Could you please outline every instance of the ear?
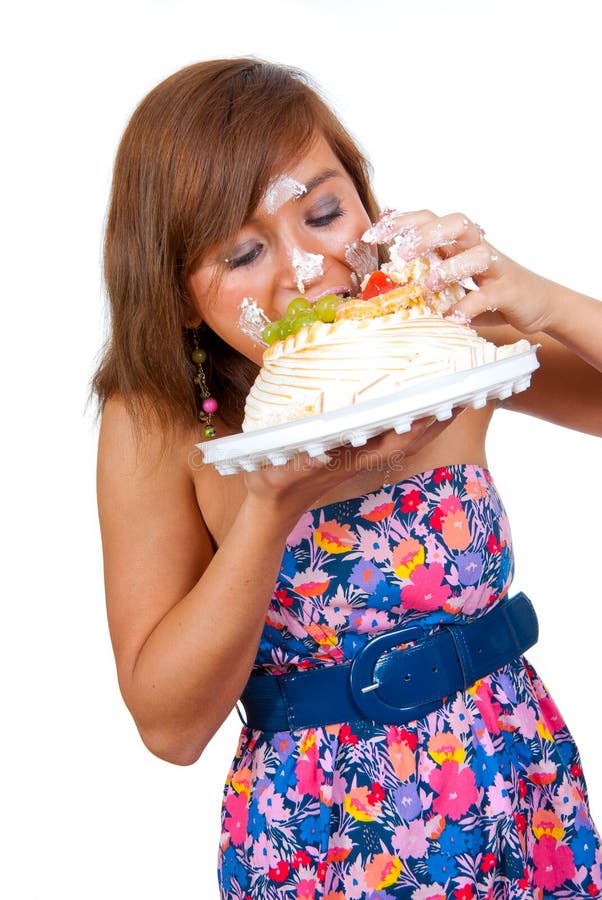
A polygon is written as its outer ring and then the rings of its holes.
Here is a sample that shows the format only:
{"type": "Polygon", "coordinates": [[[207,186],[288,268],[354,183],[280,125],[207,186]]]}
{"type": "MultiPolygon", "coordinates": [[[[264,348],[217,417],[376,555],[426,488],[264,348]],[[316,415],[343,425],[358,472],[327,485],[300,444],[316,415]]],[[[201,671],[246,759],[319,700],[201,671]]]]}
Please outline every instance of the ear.
{"type": "Polygon", "coordinates": [[[181,295],[183,327],[187,329],[195,329],[199,327],[203,320],[194,300],[194,293],[189,280],[185,285],[181,295]]]}
{"type": "Polygon", "coordinates": [[[197,329],[203,322],[201,315],[193,302],[188,298],[186,298],[183,314],[183,319],[184,327],[188,329],[197,329]]]}

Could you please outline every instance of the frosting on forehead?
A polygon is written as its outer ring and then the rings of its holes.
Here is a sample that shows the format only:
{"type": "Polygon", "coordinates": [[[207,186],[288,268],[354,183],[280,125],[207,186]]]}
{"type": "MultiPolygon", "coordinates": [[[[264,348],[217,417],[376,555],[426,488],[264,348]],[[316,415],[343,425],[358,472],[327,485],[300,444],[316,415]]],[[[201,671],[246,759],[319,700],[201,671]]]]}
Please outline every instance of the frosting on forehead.
{"type": "Polygon", "coordinates": [[[292,198],[298,198],[307,192],[306,186],[290,176],[286,175],[282,175],[270,181],[263,200],[263,204],[268,213],[273,214],[285,203],[292,198]]]}
{"type": "Polygon", "coordinates": [[[310,283],[323,275],[323,266],[324,256],[321,254],[314,254],[298,250],[295,247],[292,254],[292,266],[296,274],[296,285],[300,294],[304,294],[306,285],[310,283]]]}

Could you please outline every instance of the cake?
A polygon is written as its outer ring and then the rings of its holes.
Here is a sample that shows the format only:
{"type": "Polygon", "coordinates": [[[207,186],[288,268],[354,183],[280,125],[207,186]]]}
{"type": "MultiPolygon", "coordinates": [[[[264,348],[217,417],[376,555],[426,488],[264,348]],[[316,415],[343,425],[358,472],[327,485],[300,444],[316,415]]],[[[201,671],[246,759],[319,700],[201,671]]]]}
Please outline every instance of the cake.
{"type": "Polygon", "coordinates": [[[388,263],[364,279],[361,295],[352,299],[332,298],[332,321],[311,321],[317,306],[306,301],[297,314],[298,330],[273,341],[264,352],[262,366],[247,398],[242,431],[247,432],[319,414],[383,396],[423,381],[483,365],[529,349],[527,340],[499,347],[479,336],[461,315],[444,313],[465,293],[460,285],[449,287],[439,294],[429,293],[423,285],[432,261],[427,257],[420,257],[406,265],[388,263]]]}

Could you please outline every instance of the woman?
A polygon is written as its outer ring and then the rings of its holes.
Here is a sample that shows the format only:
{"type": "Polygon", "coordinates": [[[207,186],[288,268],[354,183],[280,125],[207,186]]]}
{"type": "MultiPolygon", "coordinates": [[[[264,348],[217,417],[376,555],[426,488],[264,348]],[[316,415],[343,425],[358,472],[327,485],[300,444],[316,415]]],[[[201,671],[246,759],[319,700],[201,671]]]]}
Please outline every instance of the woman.
{"type": "MultiPolygon", "coordinates": [[[[379,217],[364,157],[300,72],[246,59],[204,62],[174,74],[143,99],[128,125],[117,155],[106,239],[105,273],[112,310],[112,336],[93,384],[102,406],[98,484],[109,621],[121,690],[147,748],[163,759],[183,765],[196,761],[244,690],[251,726],[259,711],[256,687],[279,685],[282,672],[339,677],[376,636],[411,623],[436,636],[442,624],[491,624],[507,597],[514,567],[507,518],[486,464],[485,439],[494,404],[461,413],[445,424],[421,419],[407,435],[381,434],[358,452],[345,448],[345,466],[303,457],[288,465],[225,478],[198,464],[193,445],[214,430],[217,438],[239,430],[244,400],[261,359],[261,349],[239,325],[241,299],[252,296],[270,320],[280,318],[302,287],[308,300],[353,289],[353,275],[345,251],[379,217]],[[299,281],[294,251],[324,256],[322,271],[299,281]],[[217,401],[198,412],[195,376],[217,401]],[[274,184],[289,186],[274,202],[274,184]]],[[[532,667],[516,652],[452,693],[441,692],[424,715],[380,721],[369,714],[337,717],[343,691],[326,680],[319,690],[301,688],[314,721],[304,727],[244,727],[225,793],[219,884],[224,898],[349,897],[597,896],[601,888],[599,839],[591,819],[577,749],[553,702],[532,667]]],[[[423,212],[396,217],[395,229],[406,237],[407,257],[435,248],[442,258],[430,286],[472,276],[480,287],[459,303],[481,335],[501,345],[525,336],[542,345],[532,387],[503,405],[578,429],[601,433],[601,304],[538,277],[484,243],[482,230],[463,215],[439,217],[423,212]]]]}

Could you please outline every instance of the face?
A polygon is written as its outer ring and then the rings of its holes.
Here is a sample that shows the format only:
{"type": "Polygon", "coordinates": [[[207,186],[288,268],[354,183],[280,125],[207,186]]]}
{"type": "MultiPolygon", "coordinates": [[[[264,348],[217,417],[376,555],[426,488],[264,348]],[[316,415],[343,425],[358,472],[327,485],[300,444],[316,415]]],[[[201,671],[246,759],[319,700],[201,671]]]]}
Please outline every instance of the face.
{"type": "Polygon", "coordinates": [[[226,245],[212,249],[191,277],[189,285],[199,321],[203,321],[230,345],[257,363],[261,363],[263,348],[244,333],[239,325],[242,298],[252,298],[271,321],[281,318],[293,298],[303,295],[311,302],[328,293],[354,292],[352,270],[345,258],[346,249],[369,227],[370,221],[351,179],[324,139],[319,137],[305,156],[288,171],[278,174],[250,219],[226,245]],[[218,291],[210,288],[217,275],[218,291]]]}

